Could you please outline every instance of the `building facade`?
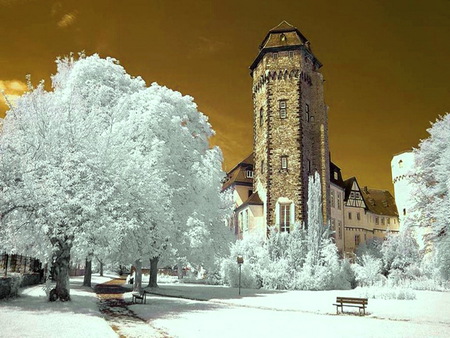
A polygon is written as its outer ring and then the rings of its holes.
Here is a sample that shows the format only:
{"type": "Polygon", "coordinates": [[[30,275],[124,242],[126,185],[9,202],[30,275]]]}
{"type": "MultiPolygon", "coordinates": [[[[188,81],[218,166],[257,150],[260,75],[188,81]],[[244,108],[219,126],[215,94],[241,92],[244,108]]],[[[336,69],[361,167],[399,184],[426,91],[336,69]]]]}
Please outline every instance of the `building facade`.
{"type": "MultiPolygon", "coordinates": [[[[355,178],[350,182],[343,181],[339,167],[330,162],[328,140],[328,115],[323,93],[323,77],[319,70],[322,65],[313,53],[310,43],[298,29],[284,21],[268,32],[260,45],[258,54],[250,67],[252,80],[254,152],[229,172],[224,183],[224,189],[232,189],[235,200],[235,211],[232,224],[239,239],[249,234],[265,238],[269,227],[273,226],[279,231],[291,231],[295,224],[307,224],[308,177],[316,172],[320,175],[322,187],[322,211],[325,222],[330,224],[335,233],[335,241],[341,253],[354,250],[358,243],[374,236],[376,229],[367,222],[380,222],[379,209],[373,214],[355,178]]],[[[392,210],[389,217],[395,217],[392,210]]]]}

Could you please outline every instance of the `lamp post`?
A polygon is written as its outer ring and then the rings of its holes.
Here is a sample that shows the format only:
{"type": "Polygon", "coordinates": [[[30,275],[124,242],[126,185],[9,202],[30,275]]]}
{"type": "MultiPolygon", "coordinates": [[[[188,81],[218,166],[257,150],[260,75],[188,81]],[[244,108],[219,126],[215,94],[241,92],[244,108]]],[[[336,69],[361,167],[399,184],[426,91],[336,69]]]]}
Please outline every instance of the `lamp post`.
{"type": "Polygon", "coordinates": [[[244,261],[243,257],[241,256],[237,256],[237,263],[239,267],[239,296],[241,293],[241,267],[244,261]]]}

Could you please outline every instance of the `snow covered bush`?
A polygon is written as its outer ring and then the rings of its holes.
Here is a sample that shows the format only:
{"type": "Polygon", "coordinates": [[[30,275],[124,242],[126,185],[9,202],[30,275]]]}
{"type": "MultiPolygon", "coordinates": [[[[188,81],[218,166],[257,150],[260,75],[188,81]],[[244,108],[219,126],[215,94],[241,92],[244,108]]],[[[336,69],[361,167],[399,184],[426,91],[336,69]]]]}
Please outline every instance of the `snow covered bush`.
{"type": "Polygon", "coordinates": [[[376,299],[389,299],[408,300],[412,300],[416,299],[416,294],[411,288],[397,287],[391,287],[379,285],[375,285],[370,287],[362,287],[357,289],[359,292],[360,297],[376,299]]]}
{"type": "Polygon", "coordinates": [[[398,270],[406,275],[414,270],[420,262],[419,246],[409,230],[406,228],[402,228],[398,234],[389,234],[383,244],[381,250],[385,272],[388,276],[393,270],[398,270]]]}
{"type": "Polygon", "coordinates": [[[382,263],[381,259],[376,258],[369,255],[365,255],[358,259],[358,263],[354,263],[353,267],[358,284],[362,286],[370,286],[381,280],[382,275],[381,274],[382,263]]]}
{"type": "Polygon", "coordinates": [[[358,246],[355,253],[357,257],[361,258],[361,257],[365,255],[369,255],[373,257],[381,259],[382,258],[382,254],[381,249],[383,244],[383,240],[378,238],[371,238],[366,241],[358,246]]]}
{"type": "Polygon", "coordinates": [[[239,283],[239,267],[237,263],[237,257],[242,255],[244,262],[241,266],[241,287],[248,288],[257,288],[261,287],[261,277],[259,273],[260,263],[261,259],[264,254],[263,247],[263,243],[256,237],[250,236],[244,239],[236,241],[231,247],[230,252],[230,256],[222,261],[221,268],[223,283],[232,287],[238,287],[239,283]]]}
{"type": "Polygon", "coordinates": [[[231,256],[224,261],[222,270],[224,282],[229,285],[236,285],[237,271],[236,257],[241,254],[244,258],[243,271],[247,285],[260,286],[269,289],[299,289],[314,290],[337,289],[350,289],[353,280],[353,276],[348,261],[339,260],[337,248],[330,236],[330,228],[323,223],[322,214],[320,176],[316,173],[314,177],[310,177],[309,183],[308,218],[308,229],[300,224],[295,224],[293,231],[280,233],[274,227],[270,232],[269,236],[264,243],[251,237],[236,242],[231,249],[231,256]]]}

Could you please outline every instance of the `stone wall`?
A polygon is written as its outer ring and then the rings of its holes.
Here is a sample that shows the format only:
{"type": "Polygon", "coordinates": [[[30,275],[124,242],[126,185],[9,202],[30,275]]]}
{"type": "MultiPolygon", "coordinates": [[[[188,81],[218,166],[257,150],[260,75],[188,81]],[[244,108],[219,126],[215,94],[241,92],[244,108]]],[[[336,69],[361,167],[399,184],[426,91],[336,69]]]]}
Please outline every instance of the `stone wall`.
{"type": "Polygon", "coordinates": [[[254,188],[258,193],[262,186],[266,193],[260,195],[265,205],[265,218],[268,225],[276,225],[276,203],[281,198],[291,201],[295,204],[295,220],[306,220],[308,176],[317,170],[321,176],[323,193],[323,211],[325,219],[329,219],[330,209],[328,204],[329,194],[329,161],[327,113],[323,98],[323,80],[308,52],[301,48],[293,50],[279,51],[275,53],[266,53],[253,71],[254,133],[255,170],[254,188]],[[286,100],[287,105],[286,118],[280,118],[279,100],[286,100]],[[287,156],[288,164],[288,170],[281,169],[281,156],[287,156]]]}

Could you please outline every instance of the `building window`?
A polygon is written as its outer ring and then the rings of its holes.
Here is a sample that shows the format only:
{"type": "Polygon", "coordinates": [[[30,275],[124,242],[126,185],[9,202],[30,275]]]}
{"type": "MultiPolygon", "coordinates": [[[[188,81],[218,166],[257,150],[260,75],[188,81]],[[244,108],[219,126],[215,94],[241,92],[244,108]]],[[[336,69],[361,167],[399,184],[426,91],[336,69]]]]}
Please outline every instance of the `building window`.
{"type": "Polygon", "coordinates": [[[337,192],[337,206],[340,211],[341,209],[341,193],[339,192],[337,192]]]}
{"type": "Polygon", "coordinates": [[[287,100],[280,100],[279,103],[279,109],[280,117],[281,119],[285,119],[287,116],[287,100]]]}
{"type": "Polygon", "coordinates": [[[335,205],[335,192],[336,191],[332,190],[330,192],[331,203],[331,207],[333,208],[337,207],[335,205]]]}
{"type": "Polygon", "coordinates": [[[393,224],[396,224],[396,219],[394,217],[393,222],[393,224]]]}
{"type": "Polygon", "coordinates": [[[360,213],[361,212],[357,212],[357,220],[360,221],[361,220],[360,213]]]}
{"type": "Polygon", "coordinates": [[[390,225],[390,218],[387,218],[387,225],[390,225]]]}
{"type": "Polygon", "coordinates": [[[342,222],[340,221],[338,221],[338,238],[341,239],[342,239],[342,222]]]}
{"type": "Polygon", "coordinates": [[[279,219],[280,229],[281,232],[290,232],[290,213],[291,203],[286,203],[284,204],[280,204],[280,215],[279,219]]]}
{"type": "Polygon", "coordinates": [[[289,51],[289,57],[292,58],[294,57],[294,52],[293,51],[289,51]]]}
{"type": "Polygon", "coordinates": [[[263,112],[264,112],[263,108],[260,109],[259,118],[259,125],[262,126],[263,122],[263,112]]]}
{"type": "Polygon", "coordinates": [[[379,223],[379,217],[375,217],[375,224],[378,225],[379,223]]]}
{"type": "Polygon", "coordinates": [[[334,232],[335,230],[335,220],[333,217],[331,220],[331,228],[334,232]]]}
{"type": "Polygon", "coordinates": [[[276,59],[278,58],[278,53],[273,53],[273,58],[276,59]]]}
{"type": "Polygon", "coordinates": [[[253,170],[247,170],[246,173],[246,177],[248,178],[252,178],[254,177],[254,173],[253,170]]]}
{"type": "Polygon", "coordinates": [[[385,225],[385,220],[383,216],[381,219],[381,224],[384,225],[385,225]]]}
{"type": "Polygon", "coordinates": [[[311,118],[310,120],[310,115],[309,104],[305,104],[305,118],[307,122],[310,122],[311,118]]]}
{"type": "Polygon", "coordinates": [[[334,179],[337,180],[339,179],[338,172],[335,171],[334,174],[334,179]]]}
{"type": "Polygon", "coordinates": [[[403,208],[403,214],[405,217],[406,213],[406,208],[403,208]]]}
{"type": "Polygon", "coordinates": [[[312,173],[311,172],[311,162],[308,158],[308,174],[312,173]]]}
{"type": "Polygon", "coordinates": [[[402,168],[403,166],[403,161],[401,160],[398,162],[399,168],[402,168]]]}
{"type": "Polygon", "coordinates": [[[358,234],[359,235],[355,235],[355,247],[358,247],[360,243],[360,235],[358,234]]]}
{"type": "Polygon", "coordinates": [[[281,156],[281,169],[283,169],[287,170],[288,168],[288,160],[287,156],[281,156]]]}
{"type": "Polygon", "coordinates": [[[348,219],[351,220],[352,218],[352,213],[350,212],[348,212],[348,219]]]}
{"type": "Polygon", "coordinates": [[[244,230],[245,232],[248,231],[249,222],[248,215],[248,210],[245,210],[244,219],[244,230]]]}

